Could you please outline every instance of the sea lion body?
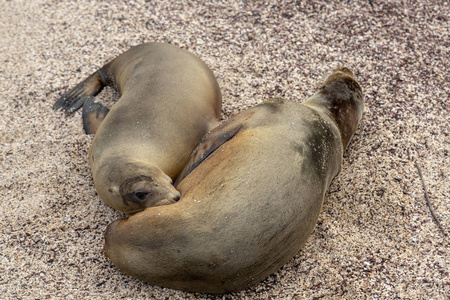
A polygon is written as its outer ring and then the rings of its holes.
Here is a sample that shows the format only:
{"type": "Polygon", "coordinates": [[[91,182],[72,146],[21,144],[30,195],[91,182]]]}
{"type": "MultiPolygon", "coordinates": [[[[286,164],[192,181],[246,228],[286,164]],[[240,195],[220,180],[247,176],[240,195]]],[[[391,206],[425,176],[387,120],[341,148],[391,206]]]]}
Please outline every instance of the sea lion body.
{"type": "Polygon", "coordinates": [[[220,293],[238,291],[258,282],[277,270],[297,253],[313,230],[321,208],[325,192],[331,181],[340,171],[343,153],[362,115],[363,105],[362,91],[349,70],[344,68],[334,72],[321,90],[302,104],[279,100],[271,100],[241,113],[213,130],[203,138],[180,175],[177,188],[183,197],[173,205],[148,208],[128,218],[116,221],[109,225],[105,237],[105,254],[124,272],[143,280],[161,286],[190,291],[220,293]]]}
{"type": "Polygon", "coordinates": [[[133,47],[113,60],[61,98],[60,103],[71,102],[73,108],[67,104],[58,105],[70,112],[77,109],[77,100],[84,103],[83,117],[86,128],[94,127],[95,135],[88,155],[96,189],[101,199],[114,208],[127,213],[139,211],[149,206],[172,203],[179,199],[179,194],[171,184],[183,167],[190,154],[204,134],[219,124],[218,120],[221,112],[221,93],[213,74],[203,61],[191,53],[171,45],[156,43],[148,43],[133,47]],[[98,93],[104,85],[114,86],[122,96],[103,117],[102,110],[89,101],[89,97],[98,93]],[[99,114],[103,119],[97,121],[99,114]]]}

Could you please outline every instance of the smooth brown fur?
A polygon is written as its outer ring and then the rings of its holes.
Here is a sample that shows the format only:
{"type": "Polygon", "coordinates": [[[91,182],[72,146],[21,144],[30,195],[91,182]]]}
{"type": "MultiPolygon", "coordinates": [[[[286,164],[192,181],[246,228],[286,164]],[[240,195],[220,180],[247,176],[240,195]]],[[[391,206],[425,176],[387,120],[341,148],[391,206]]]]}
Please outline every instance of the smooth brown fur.
{"type": "Polygon", "coordinates": [[[340,171],[343,153],[361,117],[364,103],[361,89],[348,69],[341,68],[334,71],[319,91],[304,103],[299,104],[278,99],[269,101],[241,113],[210,132],[196,149],[181,174],[177,187],[182,196],[181,200],[171,205],[148,208],[128,218],[116,221],[108,226],[105,236],[105,252],[115,265],[128,274],[156,285],[189,291],[223,293],[241,290],[264,279],[277,270],[297,253],[313,230],[321,208],[325,192],[331,181],[340,171]]]}
{"type": "Polygon", "coordinates": [[[175,46],[157,43],[148,43],[133,47],[104,66],[59,99],[54,105],[54,109],[63,109],[69,114],[84,105],[83,116],[86,132],[95,134],[89,156],[95,186],[101,199],[114,208],[126,213],[132,213],[143,210],[147,207],[175,203],[179,198],[179,193],[172,184],[200,139],[210,130],[217,125],[221,110],[221,95],[220,90],[212,72],[198,57],[175,46]],[[110,111],[98,103],[94,103],[92,99],[107,84],[117,89],[121,96],[117,103],[113,105],[110,111]]]}

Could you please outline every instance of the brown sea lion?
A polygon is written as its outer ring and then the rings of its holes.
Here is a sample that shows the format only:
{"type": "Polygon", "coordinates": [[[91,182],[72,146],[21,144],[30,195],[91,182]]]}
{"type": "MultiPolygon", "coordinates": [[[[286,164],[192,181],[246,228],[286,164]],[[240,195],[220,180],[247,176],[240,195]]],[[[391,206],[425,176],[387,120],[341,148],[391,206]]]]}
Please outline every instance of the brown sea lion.
{"type": "Polygon", "coordinates": [[[313,230],[320,211],[325,193],[331,181],[340,171],[343,154],[362,116],[364,103],[362,90],[349,68],[338,68],[331,74],[317,93],[301,104],[277,99],[271,100],[243,112],[213,130],[202,139],[177,181],[182,196],[179,202],[172,205],[148,208],[130,217],[113,222],[108,226],[105,236],[105,253],[119,269],[130,275],[156,285],[189,291],[219,293],[238,291],[262,280],[282,266],[298,252],[313,230]]]}
{"type": "Polygon", "coordinates": [[[83,121],[86,132],[95,134],[89,154],[89,159],[96,189],[101,199],[114,208],[126,213],[132,213],[150,206],[169,204],[179,200],[179,192],[173,187],[172,182],[180,172],[192,151],[205,134],[217,125],[221,110],[221,93],[212,71],[196,56],[175,46],[158,43],[148,43],[133,47],[104,66],[59,99],[54,105],[54,109],[64,109],[68,114],[83,106],[83,121]],[[121,95],[119,101],[112,106],[111,111],[99,103],[94,103],[93,98],[107,85],[115,87],[121,95]]]}

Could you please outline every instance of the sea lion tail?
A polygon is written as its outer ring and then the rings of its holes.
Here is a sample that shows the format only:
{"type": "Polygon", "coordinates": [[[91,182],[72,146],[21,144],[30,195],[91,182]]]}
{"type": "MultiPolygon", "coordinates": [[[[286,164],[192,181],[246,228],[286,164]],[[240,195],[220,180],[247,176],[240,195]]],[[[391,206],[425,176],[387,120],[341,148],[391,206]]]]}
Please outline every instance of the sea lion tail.
{"type": "Polygon", "coordinates": [[[76,86],[71,90],[63,95],[57,100],[53,106],[53,109],[57,110],[58,109],[64,110],[66,114],[70,114],[74,112],[84,105],[85,101],[91,97],[89,96],[94,96],[101,92],[101,91],[106,84],[105,68],[101,68],[76,86]]]}

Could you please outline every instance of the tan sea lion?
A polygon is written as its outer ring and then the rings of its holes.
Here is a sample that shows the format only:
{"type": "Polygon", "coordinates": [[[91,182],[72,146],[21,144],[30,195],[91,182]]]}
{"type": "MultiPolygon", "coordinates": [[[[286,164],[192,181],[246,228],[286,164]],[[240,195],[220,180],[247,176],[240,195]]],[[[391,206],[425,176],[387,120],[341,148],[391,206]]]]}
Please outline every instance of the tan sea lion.
{"type": "Polygon", "coordinates": [[[116,221],[109,225],[105,234],[105,253],[119,269],[130,275],[156,285],[189,291],[219,293],[238,291],[262,280],[282,266],[298,252],[313,230],[320,211],[325,193],[331,181],[340,171],[343,154],[362,116],[364,103],[362,90],[349,69],[340,67],[334,71],[317,93],[301,104],[277,99],[271,100],[243,112],[213,130],[204,137],[192,155],[177,181],[177,188],[181,193],[181,199],[173,205],[148,208],[128,218],[116,221]]]}
{"type": "Polygon", "coordinates": [[[173,187],[172,182],[182,169],[190,154],[203,136],[210,130],[218,125],[221,108],[221,93],[212,71],[196,56],[175,46],[158,43],[148,43],[133,47],[104,66],[59,99],[54,105],[54,109],[64,109],[68,114],[83,106],[83,121],[86,132],[95,134],[89,154],[89,159],[96,189],[101,199],[114,208],[126,213],[132,213],[150,206],[169,204],[179,200],[179,192],[173,187]],[[106,84],[115,87],[121,95],[110,111],[99,103],[94,103],[93,98],[106,84]]]}

